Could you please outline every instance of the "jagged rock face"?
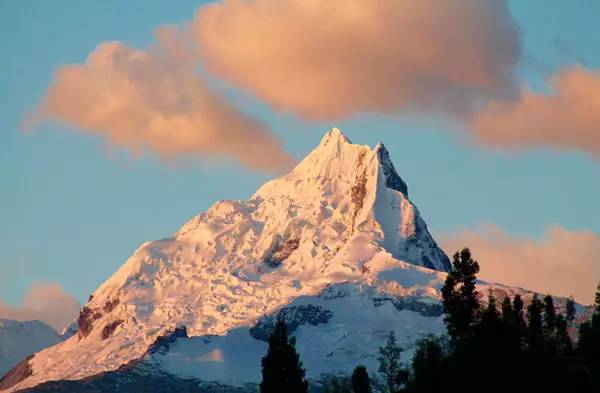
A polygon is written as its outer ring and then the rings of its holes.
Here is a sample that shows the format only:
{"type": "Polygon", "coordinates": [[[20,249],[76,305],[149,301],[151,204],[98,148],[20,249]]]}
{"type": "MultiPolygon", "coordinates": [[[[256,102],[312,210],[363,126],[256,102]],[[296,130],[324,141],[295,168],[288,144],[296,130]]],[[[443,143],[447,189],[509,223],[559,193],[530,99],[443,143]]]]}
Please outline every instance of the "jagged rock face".
{"type": "Polygon", "coordinates": [[[78,335],[54,347],[39,353],[32,359],[33,375],[18,386],[27,387],[49,379],[77,379],[116,368],[146,353],[149,344],[162,335],[184,325],[190,336],[224,335],[241,325],[247,329],[265,315],[271,315],[300,297],[319,294],[330,284],[349,282],[370,284],[381,272],[407,263],[417,268],[426,267],[436,273],[449,270],[449,261],[430,235],[417,209],[409,199],[406,185],[397,173],[383,144],[373,148],[353,144],[336,128],[325,135],[318,146],[288,174],[265,184],[247,201],[220,201],[184,225],[172,238],[144,243],[118,271],[97,290],[82,311],[78,335]]]}
{"type": "Polygon", "coordinates": [[[376,149],[378,156],[385,178],[385,185],[389,188],[400,192],[404,195],[408,197],[408,188],[406,184],[400,177],[397,173],[393,164],[390,158],[388,151],[382,143],[376,149]]]}
{"type": "Polygon", "coordinates": [[[287,328],[288,334],[292,334],[300,325],[310,325],[315,326],[321,324],[326,324],[333,317],[333,312],[322,307],[309,304],[310,305],[302,305],[285,307],[273,315],[267,316],[259,320],[254,326],[250,328],[250,332],[251,336],[258,340],[268,342],[269,338],[275,329],[275,326],[278,320],[283,320],[287,328]]]}
{"type": "Polygon", "coordinates": [[[384,305],[388,301],[399,311],[407,310],[416,312],[426,317],[438,317],[442,315],[443,311],[443,305],[437,302],[423,301],[421,299],[408,297],[383,295],[383,296],[373,298],[373,304],[377,307],[384,305]]]}

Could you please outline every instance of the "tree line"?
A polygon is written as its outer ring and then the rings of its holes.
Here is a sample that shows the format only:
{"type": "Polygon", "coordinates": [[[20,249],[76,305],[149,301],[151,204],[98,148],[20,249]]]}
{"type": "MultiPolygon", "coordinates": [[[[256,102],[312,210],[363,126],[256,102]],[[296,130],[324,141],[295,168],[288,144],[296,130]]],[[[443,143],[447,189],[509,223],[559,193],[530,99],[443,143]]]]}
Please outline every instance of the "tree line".
{"type": "MultiPolygon", "coordinates": [[[[551,295],[541,298],[535,293],[527,305],[519,294],[501,299],[500,305],[491,290],[485,303],[481,302],[476,286],[479,264],[472,257],[469,249],[465,248],[453,256],[452,268],[447,277],[442,290],[446,336],[429,336],[417,342],[414,354],[408,367],[401,362],[402,349],[397,343],[393,331],[387,335],[385,344],[379,348],[378,377],[370,377],[365,366],[358,365],[350,377],[333,377],[326,381],[324,388],[327,393],[371,393],[376,391],[388,393],[471,392],[525,392],[534,393],[583,392],[600,392],[600,284],[597,289],[593,313],[590,319],[580,324],[576,342],[572,340],[570,332],[575,329],[576,308],[572,297],[567,300],[564,313],[558,312],[551,295]]],[[[262,361],[261,393],[308,393],[308,384],[303,366],[295,347],[295,339],[289,336],[284,322],[279,320],[269,340],[269,349],[262,361]]]]}

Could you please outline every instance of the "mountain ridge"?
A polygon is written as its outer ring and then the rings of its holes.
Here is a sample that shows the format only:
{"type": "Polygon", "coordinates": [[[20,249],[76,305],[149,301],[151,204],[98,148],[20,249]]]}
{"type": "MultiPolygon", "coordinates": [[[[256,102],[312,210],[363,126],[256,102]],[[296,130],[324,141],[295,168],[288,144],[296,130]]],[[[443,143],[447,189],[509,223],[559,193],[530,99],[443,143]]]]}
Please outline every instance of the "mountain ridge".
{"type": "Polygon", "coordinates": [[[63,337],[56,333],[53,328],[43,322],[38,320],[24,321],[17,321],[6,319],[0,319],[0,376],[9,370],[14,366],[23,358],[32,353],[61,341],[63,337]]]}
{"type": "Polygon", "coordinates": [[[122,266],[95,291],[81,311],[78,321],[78,333],[66,341],[37,353],[22,366],[31,373],[6,388],[12,390],[31,387],[49,380],[77,380],[115,370],[137,359],[152,365],[149,369],[195,378],[241,383],[256,381],[259,360],[266,348],[265,337],[273,318],[281,314],[294,328],[299,350],[313,379],[322,373],[344,371],[350,365],[361,363],[373,368],[376,356],[371,352],[384,338],[386,331],[399,329],[399,340],[409,348],[420,335],[443,332],[440,303],[440,289],[451,262],[431,236],[417,208],[408,197],[408,187],[396,171],[388,151],[381,142],[375,148],[354,144],[340,131],[334,128],[324,135],[319,144],[288,174],[265,183],[246,201],[220,201],[187,222],[170,238],[143,243],[122,266]],[[147,352],[156,341],[184,327],[187,337],[178,337],[167,351],[147,352]]]}

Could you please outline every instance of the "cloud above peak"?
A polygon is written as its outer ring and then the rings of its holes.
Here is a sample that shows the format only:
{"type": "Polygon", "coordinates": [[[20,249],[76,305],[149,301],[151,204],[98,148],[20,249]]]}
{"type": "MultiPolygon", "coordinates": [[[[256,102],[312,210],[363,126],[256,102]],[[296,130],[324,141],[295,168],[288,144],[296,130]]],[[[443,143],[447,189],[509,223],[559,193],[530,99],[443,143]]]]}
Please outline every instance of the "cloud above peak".
{"type": "Polygon", "coordinates": [[[31,286],[23,298],[20,306],[13,307],[5,303],[0,299],[0,318],[20,321],[35,320],[40,320],[50,325],[59,333],[77,317],[80,307],[80,303],[71,295],[64,291],[62,287],[56,283],[38,283],[31,286]]]}
{"type": "Polygon", "coordinates": [[[207,5],[198,10],[194,23],[194,33],[203,59],[208,69],[229,82],[248,91],[279,109],[292,112],[309,119],[337,119],[358,112],[440,111],[455,114],[469,113],[486,100],[510,98],[517,92],[514,70],[520,56],[520,34],[504,1],[490,0],[473,1],[405,0],[332,0],[326,1],[308,0],[231,0],[207,5]]]}
{"type": "Polygon", "coordinates": [[[154,152],[164,159],[184,156],[233,158],[249,168],[270,171],[278,171],[289,167],[294,160],[283,151],[281,141],[260,121],[244,114],[231,105],[222,94],[210,88],[197,71],[197,59],[183,33],[172,27],[164,27],[156,31],[156,41],[148,50],[137,50],[118,42],[102,42],[88,57],[84,64],[64,66],[56,72],[52,83],[38,108],[26,121],[25,127],[30,129],[45,120],[55,120],[74,126],[79,132],[103,135],[111,145],[125,148],[138,155],[146,151],[154,152]]]}
{"type": "Polygon", "coordinates": [[[567,149],[579,149],[587,152],[596,159],[600,159],[600,71],[593,71],[577,66],[564,69],[556,74],[551,80],[552,94],[540,94],[525,90],[518,100],[492,102],[474,116],[472,123],[473,130],[479,141],[484,144],[506,148],[519,148],[539,146],[567,149]]]}
{"type": "Polygon", "coordinates": [[[441,243],[445,251],[450,255],[463,247],[469,247],[480,264],[481,270],[479,277],[484,280],[523,287],[528,289],[560,296],[573,295],[576,300],[584,304],[593,304],[594,294],[600,278],[600,235],[588,230],[570,231],[559,225],[549,225],[546,235],[540,239],[509,235],[501,228],[494,224],[486,224],[474,229],[467,229],[442,236],[441,243]]]}
{"type": "Polygon", "coordinates": [[[73,126],[78,132],[103,135],[110,145],[123,147],[137,155],[149,151],[166,160],[176,157],[231,158],[252,169],[277,172],[290,168],[294,160],[283,150],[281,140],[262,122],[239,111],[221,92],[209,84],[206,78],[216,78],[261,100],[276,110],[292,113],[305,120],[338,120],[360,113],[428,113],[451,115],[480,145],[514,149],[545,147],[582,150],[600,158],[599,73],[578,67],[565,68],[552,79],[554,93],[542,95],[522,88],[515,72],[521,57],[521,34],[505,0],[327,0],[230,0],[210,3],[199,8],[193,20],[180,30],[170,25],[157,30],[155,43],[140,51],[118,42],[100,43],[83,64],[61,67],[37,110],[25,121],[28,129],[45,120],[56,120],[73,126]]]}

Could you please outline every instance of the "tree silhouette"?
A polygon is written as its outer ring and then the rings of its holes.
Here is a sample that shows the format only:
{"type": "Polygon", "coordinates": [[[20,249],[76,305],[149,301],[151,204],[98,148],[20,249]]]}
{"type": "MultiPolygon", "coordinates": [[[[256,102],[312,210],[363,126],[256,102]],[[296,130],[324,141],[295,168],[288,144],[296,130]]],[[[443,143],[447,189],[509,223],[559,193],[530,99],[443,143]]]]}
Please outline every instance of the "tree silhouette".
{"type": "Polygon", "coordinates": [[[570,326],[572,325],[576,317],[576,313],[575,302],[572,296],[571,296],[567,299],[566,304],[566,321],[569,325],[570,326]]]}
{"type": "Polygon", "coordinates": [[[595,297],[594,311],[590,320],[585,322],[580,325],[579,333],[578,350],[585,360],[595,365],[600,365],[600,285],[599,283],[595,297]]]}
{"type": "Polygon", "coordinates": [[[277,322],[274,330],[269,339],[269,348],[267,354],[262,360],[262,381],[260,385],[260,389],[261,393],[306,393],[308,390],[308,383],[305,378],[305,371],[302,366],[299,356],[295,348],[295,338],[288,338],[287,328],[284,322],[280,318],[277,322]]]}
{"type": "Polygon", "coordinates": [[[446,359],[440,340],[433,337],[428,337],[417,342],[416,350],[412,360],[412,376],[407,391],[410,392],[437,392],[444,391],[444,388],[448,386],[448,380],[445,373],[446,369],[445,365],[446,359]]]}
{"type": "Polygon", "coordinates": [[[475,285],[476,281],[476,275],[479,271],[479,265],[476,261],[472,259],[470,249],[464,248],[459,254],[457,251],[453,257],[453,268],[447,277],[442,290],[443,303],[447,330],[454,344],[458,345],[472,335],[474,325],[479,307],[479,303],[477,299],[477,293],[475,285]]]}
{"type": "Polygon", "coordinates": [[[394,332],[391,330],[387,336],[386,344],[382,347],[379,348],[379,355],[378,359],[379,365],[378,371],[384,378],[385,383],[388,389],[388,393],[395,393],[399,387],[404,381],[402,381],[404,374],[400,363],[400,359],[402,348],[397,343],[394,332]]]}
{"type": "Polygon", "coordinates": [[[542,304],[537,295],[535,293],[527,310],[528,322],[527,335],[527,339],[529,350],[534,353],[542,353],[544,346],[543,326],[542,317],[542,304]]]}
{"type": "Polygon", "coordinates": [[[367,370],[365,366],[359,365],[354,370],[351,379],[352,389],[354,393],[371,393],[370,380],[367,370]]]}

